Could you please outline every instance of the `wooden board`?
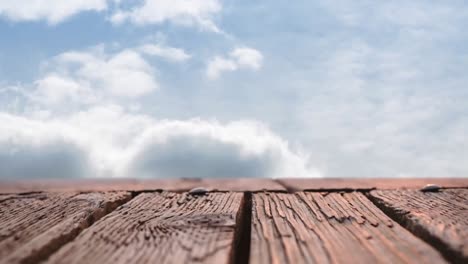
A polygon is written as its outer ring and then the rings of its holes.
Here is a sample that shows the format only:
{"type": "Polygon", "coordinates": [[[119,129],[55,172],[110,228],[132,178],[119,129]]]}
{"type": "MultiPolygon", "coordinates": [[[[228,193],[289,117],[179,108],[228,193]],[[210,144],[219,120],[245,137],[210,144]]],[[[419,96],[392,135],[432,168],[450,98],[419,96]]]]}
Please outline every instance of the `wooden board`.
{"type": "Polygon", "coordinates": [[[46,262],[51,263],[109,263],[113,264],[122,263],[186,263],[193,262],[202,263],[228,263],[232,257],[233,246],[235,239],[234,234],[241,218],[241,210],[243,193],[210,193],[203,195],[193,196],[186,193],[180,194],[163,192],[165,193],[142,193],[131,201],[105,217],[83,232],[73,241],[62,248],[46,262]]]}
{"type": "Polygon", "coordinates": [[[188,178],[186,179],[103,179],[55,180],[40,180],[18,181],[6,181],[0,182],[0,193],[19,193],[44,191],[49,192],[65,192],[104,191],[141,191],[162,190],[178,192],[188,191],[194,188],[203,187],[210,190],[227,191],[260,191],[264,190],[277,191],[285,191],[286,189],[280,184],[272,179],[258,178],[244,178],[206,179],[188,178]]]}
{"type": "Polygon", "coordinates": [[[468,178],[373,178],[338,178],[302,179],[296,178],[298,179],[278,179],[278,182],[285,186],[288,190],[293,191],[322,190],[360,190],[383,189],[419,189],[423,187],[427,184],[436,184],[444,188],[464,188],[468,187],[468,178]]]}
{"type": "Polygon", "coordinates": [[[241,179],[233,178],[227,179],[203,179],[202,184],[207,186],[209,188],[216,189],[220,191],[242,191],[255,192],[267,190],[270,191],[286,191],[286,188],[277,182],[272,179],[262,178],[241,179]]]}
{"type": "Polygon", "coordinates": [[[136,179],[42,179],[40,180],[12,181],[6,181],[0,182],[0,193],[13,193],[36,192],[42,191],[45,192],[78,192],[101,191],[139,191],[164,189],[189,190],[198,183],[194,180],[177,179],[169,180],[151,180],[146,183],[136,179]]]}
{"type": "Polygon", "coordinates": [[[374,263],[446,263],[437,251],[391,220],[376,207],[361,193],[311,193],[301,192],[294,194],[272,193],[259,193],[253,195],[252,232],[250,257],[251,263],[374,263]]]}
{"type": "Polygon", "coordinates": [[[379,190],[370,192],[371,198],[386,212],[396,218],[406,227],[442,251],[447,258],[455,262],[464,263],[468,263],[468,189],[448,189],[437,192],[426,192],[406,190],[379,190]]]}
{"type": "Polygon", "coordinates": [[[63,244],[71,240],[92,223],[131,198],[129,193],[122,192],[118,193],[89,193],[85,194],[69,193],[56,194],[36,193],[21,195],[0,195],[0,263],[36,263],[46,258],[63,244]]]}
{"type": "Polygon", "coordinates": [[[183,192],[188,191],[193,188],[203,187],[211,191],[219,191],[223,192],[227,191],[250,192],[254,192],[266,190],[275,191],[286,191],[286,188],[272,179],[262,178],[205,178],[201,179],[195,178],[189,178],[185,179],[180,179],[176,180],[168,179],[147,179],[138,181],[142,189],[162,189],[168,191],[183,192]]]}

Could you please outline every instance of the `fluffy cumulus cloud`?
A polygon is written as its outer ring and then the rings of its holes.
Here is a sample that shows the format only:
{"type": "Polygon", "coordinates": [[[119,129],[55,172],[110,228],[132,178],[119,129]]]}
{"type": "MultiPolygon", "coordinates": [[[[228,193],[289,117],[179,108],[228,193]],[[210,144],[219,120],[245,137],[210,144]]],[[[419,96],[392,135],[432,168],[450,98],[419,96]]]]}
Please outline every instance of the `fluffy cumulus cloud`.
{"type": "Polygon", "coordinates": [[[159,86],[155,67],[148,61],[148,57],[158,57],[168,61],[180,63],[188,60],[192,57],[182,49],[156,43],[149,43],[133,48],[128,48],[111,52],[107,51],[104,46],[99,46],[85,50],[63,52],[43,64],[41,76],[34,83],[33,92],[25,95],[34,101],[49,105],[59,105],[65,103],[71,103],[94,104],[106,98],[136,98],[158,90],[159,86]]]}
{"type": "MultiPolygon", "coordinates": [[[[24,109],[17,111],[12,107],[3,107],[0,113],[0,178],[101,177],[313,177],[321,175],[309,163],[308,156],[298,149],[291,147],[288,142],[274,133],[263,123],[251,120],[240,120],[228,122],[193,118],[184,120],[159,119],[142,113],[123,102],[138,102],[137,97],[151,93],[159,88],[154,76],[155,69],[146,59],[153,56],[179,63],[191,57],[183,50],[155,43],[110,52],[103,45],[85,50],[64,52],[43,63],[39,77],[29,85],[25,84],[2,89],[0,95],[12,98],[14,93],[18,94],[24,109]],[[127,100],[119,101],[122,96],[127,100]]],[[[241,48],[230,53],[229,58],[235,63],[235,67],[255,69],[261,67],[261,55],[255,50],[241,48]]],[[[11,104],[15,104],[13,100],[6,100],[11,104]]]]}
{"type": "Polygon", "coordinates": [[[165,46],[166,45],[156,44],[146,44],[139,47],[140,51],[146,54],[163,58],[169,61],[176,62],[182,62],[187,60],[191,58],[191,55],[187,54],[183,49],[165,46]]]}
{"type": "Polygon", "coordinates": [[[206,74],[208,78],[212,79],[216,79],[224,72],[231,71],[235,71],[239,69],[259,70],[262,66],[263,60],[263,56],[260,51],[251,48],[245,47],[237,48],[230,52],[228,57],[216,56],[209,61],[206,70],[206,74]]]}
{"type": "Polygon", "coordinates": [[[252,121],[241,121],[226,123],[196,119],[190,120],[158,120],[146,115],[128,113],[121,107],[114,105],[92,107],[66,116],[54,117],[23,116],[0,112],[0,178],[63,177],[225,177],[232,177],[319,176],[318,172],[308,167],[306,156],[297,151],[292,151],[287,142],[273,133],[263,124],[252,121]]]}
{"type": "MultiPolygon", "coordinates": [[[[181,25],[190,26],[197,26],[201,29],[216,32],[220,32],[213,20],[214,16],[221,11],[222,6],[219,0],[144,0],[141,4],[128,8],[123,8],[115,11],[111,18],[111,21],[118,24],[128,21],[138,25],[154,24],[158,24],[166,22],[170,22],[181,25]]],[[[125,1],[117,1],[121,3],[125,1]]]]}
{"type": "Polygon", "coordinates": [[[61,22],[74,15],[80,12],[87,11],[101,11],[107,9],[107,0],[69,0],[65,1],[59,0],[17,0],[13,1],[7,0],[0,0],[0,16],[3,16],[13,21],[31,21],[44,20],[51,24],[55,24],[61,22]]]}
{"type": "Polygon", "coordinates": [[[177,25],[198,27],[203,30],[220,33],[221,31],[216,25],[214,21],[215,16],[222,10],[222,3],[218,0],[145,0],[141,1],[119,0],[69,0],[65,1],[59,0],[17,0],[13,1],[5,0],[0,0],[0,16],[12,21],[45,21],[51,24],[56,24],[62,22],[79,13],[89,11],[100,12],[107,11],[110,15],[111,22],[117,24],[128,22],[138,25],[159,24],[166,22],[170,22],[177,25]]]}
{"type": "Polygon", "coordinates": [[[96,102],[106,96],[135,98],[151,92],[158,89],[159,85],[155,77],[155,70],[137,50],[131,49],[127,49],[112,53],[105,52],[103,48],[98,47],[87,51],[71,51],[60,54],[45,64],[45,69],[43,74],[35,83],[35,90],[30,96],[35,100],[47,104],[56,104],[66,102],[73,102],[80,101],[87,104],[96,102]]]}

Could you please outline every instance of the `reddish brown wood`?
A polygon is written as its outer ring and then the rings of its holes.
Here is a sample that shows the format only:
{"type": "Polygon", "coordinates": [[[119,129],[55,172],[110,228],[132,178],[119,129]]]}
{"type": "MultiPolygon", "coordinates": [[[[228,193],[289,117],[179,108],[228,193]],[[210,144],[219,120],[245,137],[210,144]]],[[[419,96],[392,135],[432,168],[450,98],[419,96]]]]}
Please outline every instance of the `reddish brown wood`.
{"type": "Polygon", "coordinates": [[[193,188],[202,187],[212,190],[225,191],[260,191],[264,190],[279,191],[284,191],[286,190],[282,185],[271,179],[257,178],[247,179],[249,178],[215,179],[146,179],[142,180],[132,179],[91,179],[69,180],[39,180],[17,181],[6,181],[0,182],[0,193],[19,193],[44,191],[51,192],[65,192],[76,191],[80,192],[87,191],[129,191],[162,190],[178,192],[188,191],[193,188]]]}
{"type": "Polygon", "coordinates": [[[243,195],[239,193],[211,193],[193,196],[186,193],[180,194],[163,192],[165,193],[142,193],[131,201],[105,217],[83,232],[73,241],[62,248],[46,262],[51,263],[182,263],[228,263],[233,249],[235,228],[240,220],[240,209],[243,195]]]}
{"type": "Polygon", "coordinates": [[[434,249],[391,220],[376,207],[361,193],[314,193],[300,192],[295,194],[271,193],[259,193],[253,195],[252,232],[250,259],[252,263],[379,263],[446,263],[440,254],[434,249]]]}
{"type": "Polygon", "coordinates": [[[233,178],[231,179],[203,179],[202,184],[207,186],[207,187],[221,191],[247,191],[254,192],[267,190],[272,191],[286,191],[286,188],[277,182],[271,179],[261,178],[243,179],[239,179],[233,178]]]}
{"type": "Polygon", "coordinates": [[[394,217],[406,227],[442,251],[447,258],[455,262],[464,263],[468,263],[468,189],[448,189],[437,192],[425,192],[410,190],[378,190],[370,192],[370,197],[386,212],[394,217]]]}
{"type": "Polygon", "coordinates": [[[147,183],[149,184],[143,184],[140,180],[134,179],[53,179],[51,180],[45,179],[39,180],[9,181],[0,182],[0,193],[12,193],[35,192],[43,191],[52,192],[76,192],[99,191],[139,191],[146,190],[169,189],[185,190],[191,188],[194,184],[194,182],[190,180],[179,179],[167,180],[152,180],[147,183]]]}
{"type": "Polygon", "coordinates": [[[237,191],[242,192],[249,191],[253,192],[266,190],[275,191],[285,191],[287,190],[280,184],[272,179],[262,178],[206,178],[202,179],[192,178],[187,179],[152,179],[140,180],[138,181],[142,189],[162,189],[168,191],[174,191],[179,192],[188,191],[193,188],[202,187],[212,191],[237,191]]]}
{"type": "Polygon", "coordinates": [[[0,195],[0,263],[36,263],[46,258],[63,244],[71,240],[92,223],[131,198],[131,194],[124,192],[117,193],[89,193],[85,194],[69,193],[52,194],[38,193],[19,195],[0,195]]]}
{"type": "Polygon", "coordinates": [[[468,178],[372,178],[332,178],[302,179],[296,178],[298,179],[279,179],[278,182],[282,184],[290,190],[293,191],[321,190],[360,190],[383,189],[419,189],[423,187],[427,184],[436,184],[444,188],[457,188],[468,187],[468,178]]]}

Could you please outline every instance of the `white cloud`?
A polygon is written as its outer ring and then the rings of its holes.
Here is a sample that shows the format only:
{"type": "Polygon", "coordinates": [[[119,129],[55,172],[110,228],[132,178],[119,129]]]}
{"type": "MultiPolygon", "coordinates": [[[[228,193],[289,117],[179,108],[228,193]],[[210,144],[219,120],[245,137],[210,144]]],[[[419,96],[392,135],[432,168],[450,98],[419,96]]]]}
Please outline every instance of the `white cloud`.
{"type": "Polygon", "coordinates": [[[129,49],[120,51],[116,53],[108,54],[99,49],[85,51],[72,51],[63,53],[57,56],[46,65],[47,69],[43,77],[36,81],[36,90],[32,96],[39,101],[52,104],[61,103],[69,99],[76,102],[89,103],[98,100],[101,96],[128,97],[132,98],[144,95],[158,89],[158,83],[154,76],[155,69],[136,51],[129,49]]]}
{"type": "Polygon", "coordinates": [[[222,72],[231,71],[235,71],[239,69],[259,70],[262,66],[263,59],[263,55],[257,50],[250,48],[242,47],[244,48],[237,48],[230,52],[228,58],[216,56],[209,61],[206,70],[206,74],[208,78],[212,79],[216,79],[220,76],[222,72]]]}
{"type": "Polygon", "coordinates": [[[73,137],[73,133],[68,133],[67,127],[60,124],[52,123],[46,123],[32,120],[22,117],[0,112],[0,178],[8,178],[12,179],[25,178],[51,178],[64,177],[68,178],[81,177],[88,173],[89,163],[88,157],[81,147],[74,142],[73,137]]]}
{"type": "Polygon", "coordinates": [[[206,71],[208,78],[213,79],[217,79],[223,71],[234,71],[238,69],[238,66],[235,61],[217,56],[215,57],[209,61],[206,71]]]}
{"type": "Polygon", "coordinates": [[[247,48],[243,47],[245,48],[238,48],[234,49],[230,54],[230,57],[234,59],[240,67],[246,68],[254,70],[257,70],[261,68],[263,59],[263,55],[257,50],[251,48],[247,48]]]}
{"type": "Polygon", "coordinates": [[[160,44],[146,44],[139,47],[140,51],[144,53],[149,55],[161,57],[167,60],[175,62],[182,62],[187,60],[191,58],[191,55],[187,54],[183,49],[165,46],[160,44]]]}
{"type": "Polygon", "coordinates": [[[94,98],[93,93],[90,88],[84,86],[72,78],[70,78],[53,73],[50,73],[41,79],[35,82],[36,88],[31,97],[34,98],[44,104],[51,105],[62,104],[60,103],[69,102],[77,103],[86,102],[92,102],[94,98]]]}
{"type": "Polygon", "coordinates": [[[119,24],[128,21],[137,25],[156,24],[160,24],[166,22],[171,22],[178,25],[187,26],[195,26],[203,30],[221,33],[223,32],[216,26],[214,20],[215,16],[222,10],[222,3],[218,0],[143,0],[135,4],[131,1],[111,0],[19,0],[12,1],[6,0],[0,0],[0,15],[12,21],[46,21],[50,24],[57,24],[62,22],[79,13],[89,11],[101,12],[110,9],[109,1],[114,3],[118,6],[110,10],[112,15],[110,19],[112,23],[119,24]]]}
{"type": "Polygon", "coordinates": [[[222,6],[219,0],[144,0],[141,5],[125,10],[118,10],[112,15],[111,20],[114,23],[121,23],[127,20],[139,25],[152,24],[158,24],[166,22],[171,22],[182,25],[191,26],[197,26],[205,30],[216,32],[220,32],[220,31],[213,21],[213,16],[221,11],[222,6]]]}
{"type": "Polygon", "coordinates": [[[55,24],[61,22],[74,15],[80,12],[87,11],[102,11],[107,9],[107,0],[43,0],[0,0],[0,16],[4,16],[13,21],[33,21],[44,20],[51,24],[55,24]]]}
{"type": "Polygon", "coordinates": [[[261,123],[250,121],[241,121],[225,123],[195,119],[182,121],[178,120],[157,120],[145,115],[127,113],[120,107],[113,105],[95,107],[66,116],[45,117],[21,116],[0,112],[0,167],[5,169],[0,170],[0,178],[37,177],[129,177],[260,177],[319,176],[318,172],[307,166],[307,157],[297,152],[292,151],[287,142],[273,133],[261,123]]]}

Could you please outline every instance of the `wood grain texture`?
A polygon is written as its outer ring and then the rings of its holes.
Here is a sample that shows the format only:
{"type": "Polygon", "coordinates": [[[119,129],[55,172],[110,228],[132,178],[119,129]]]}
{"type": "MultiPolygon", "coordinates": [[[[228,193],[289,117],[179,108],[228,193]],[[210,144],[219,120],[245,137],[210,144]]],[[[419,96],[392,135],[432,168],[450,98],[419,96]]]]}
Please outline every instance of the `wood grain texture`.
{"type": "Polygon", "coordinates": [[[419,189],[423,187],[427,184],[435,184],[445,188],[464,188],[468,187],[468,178],[332,178],[310,179],[292,179],[278,179],[278,182],[291,191],[303,191],[312,190],[316,191],[321,190],[360,190],[383,189],[419,189]]]}
{"type": "Polygon", "coordinates": [[[240,219],[240,209],[243,195],[239,193],[211,193],[195,196],[185,193],[181,194],[165,192],[161,193],[143,193],[105,217],[83,232],[72,242],[63,247],[46,262],[51,263],[182,263],[228,263],[232,256],[235,229],[240,219]]]}
{"type": "Polygon", "coordinates": [[[406,227],[442,251],[447,258],[455,262],[464,263],[468,263],[468,189],[448,189],[437,192],[426,192],[407,190],[378,190],[370,192],[370,196],[373,201],[386,212],[394,217],[406,227]]]}
{"type": "Polygon", "coordinates": [[[181,192],[188,191],[193,188],[202,187],[212,190],[225,191],[260,191],[264,190],[277,191],[285,191],[286,189],[280,184],[274,180],[261,178],[255,179],[244,178],[206,179],[191,178],[181,179],[176,179],[92,179],[42,180],[12,181],[0,181],[0,193],[9,194],[7,193],[44,192],[79,192],[102,191],[139,191],[162,190],[177,192],[181,192]]]}
{"type": "Polygon", "coordinates": [[[376,207],[361,193],[314,193],[300,192],[295,194],[271,193],[259,193],[253,195],[252,233],[250,257],[251,263],[387,263],[446,263],[437,251],[390,219],[376,207]]]}
{"type": "Polygon", "coordinates": [[[36,193],[20,195],[0,195],[0,263],[36,263],[46,258],[63,244],[71,240],[92,223],[131,198],[129,193],[122,192],[118,193],[88,193],[84,194],[70,193],[53,194],[41,193],[36,193]]]}

